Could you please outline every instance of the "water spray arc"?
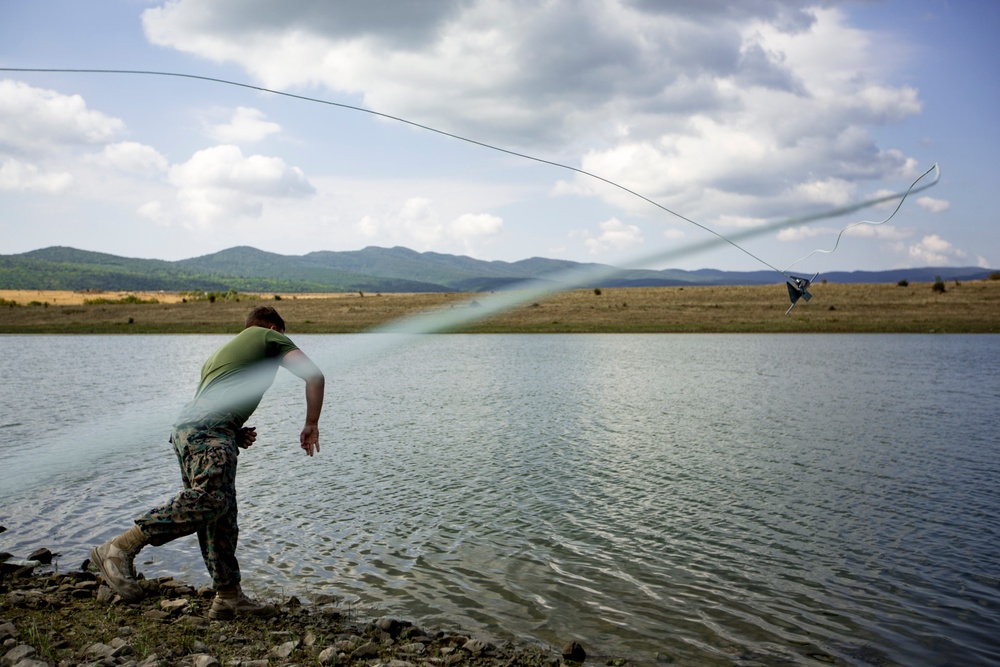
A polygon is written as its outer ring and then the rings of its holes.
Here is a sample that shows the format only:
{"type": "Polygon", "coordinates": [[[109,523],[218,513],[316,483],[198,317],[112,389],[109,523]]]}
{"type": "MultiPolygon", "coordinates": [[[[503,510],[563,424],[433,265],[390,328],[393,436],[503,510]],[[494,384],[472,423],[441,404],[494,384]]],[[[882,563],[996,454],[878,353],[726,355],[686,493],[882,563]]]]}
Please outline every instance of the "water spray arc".
{"type": "MultiPolygon", "coordinates": [[[[370,330],[363,336],[351,347],[350,353],[327,358],[313,358],[324,372],[332,375],[348,372],[374,358],[406,345],[416,344],[424,335],[453,330],[559,291],[590,286],[623,271],[696,255],[729,244],[785,277],[792,305],[800,298],[808,300],[808,279],[792,276],[787,270],[817,252],[832,253],[838,246],[842,235],[850,228],[862,224],[883,224],[894,216],[908,196],[934,186],[940,179],[940,167],[935,164],[918,177],[906,190],[807,215],[777,221],[725,236],[628,188],[596,174],[568,165],[514,151],[447,132],[402,118],[360,107],[207,76],[170,72],[131,70],[28,68],[0,67],[0,72],[132,75],[185,78],[238,87],[364,113],[395,121],[451,138],[524,159],[571,171],[607,184],[638,198],[665,212],[707,232],[711,237],[696,242],[660,250],[634,258],[617,268],[608,266],[580,267],[548,275],[541,279],[526,281],[490,295],[478,295],[476,307],[459,307],[407,317],[370,330]],[[898,199],[898,205],[887,218],[879,222],[863,221],[854,223],[841,230],[832,249],[815,251],[781,270],[745,249],[739,243],[786,228],[840,216],[898,199]],[[933,179],[922,183],[933,172],[933,179]]],[[[81,456],[97,457],[126,450],[131,444],[132,435],[126,424],[137,421],[169,423],[173,410],[158,409],[141,416],[101,414],[100,422],[120,423],[122,428],[109,435],[87,437],[74,448],[75,456],[67,457],[59,446],[47,447],[32,454],[30,461],[19,462],[20,473],[16,479],[0,479],[0,491],[7,492],[25,489],[59,472],[68,472],[78,466],[81,456]]],[[[245,397],[233,395],[233,403],[240,403],[245,397]]]]}

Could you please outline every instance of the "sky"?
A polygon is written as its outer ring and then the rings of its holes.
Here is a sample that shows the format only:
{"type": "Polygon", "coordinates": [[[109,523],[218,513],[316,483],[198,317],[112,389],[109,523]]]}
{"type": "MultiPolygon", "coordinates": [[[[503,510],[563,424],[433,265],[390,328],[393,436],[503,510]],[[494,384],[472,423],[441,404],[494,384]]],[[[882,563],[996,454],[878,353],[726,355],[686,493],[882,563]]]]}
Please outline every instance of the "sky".
{"type": "Polygon", "coordinates": [[[189,77],[130,74],[0,71],[0,256],[60,245],[130,257],[179,260],[244,245],[286,255],[395,246],[506,262],[537,257],[650,268],[749,270],[795,267],[797,273],[935,266],[1000,267],[1000,233],[992,195],[997,188],[1000,34],[1000,3],[993,0],[816,1],[774,0],[439,0],[435,2],[290,0],[100,0],[0,0],[0,68],[158,71],[220,79],[374,111],[382,115],[189,77]],[[740,243],[689,254],[684,248],[710,238],[707,231],[651,204],[642,197],[724,236],[901,191],[937,163],[941,181],[907,199],[891,219],[896,202],[762,234],[740,243]],[[674,250],[668,265],[643,260],[674,250]],[[559,165],[589,172],[619,187],[559,165]],[[470,139],[459,140],[414,124],[470,139]]]}

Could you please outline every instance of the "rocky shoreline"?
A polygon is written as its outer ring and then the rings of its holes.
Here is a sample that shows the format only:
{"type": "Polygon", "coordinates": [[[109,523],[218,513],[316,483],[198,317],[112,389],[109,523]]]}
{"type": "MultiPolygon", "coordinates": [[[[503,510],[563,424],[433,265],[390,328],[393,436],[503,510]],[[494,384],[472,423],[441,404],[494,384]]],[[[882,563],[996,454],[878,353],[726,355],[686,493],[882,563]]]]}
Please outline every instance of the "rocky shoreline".
{"type": "MultiPolygon", "coordinates": [[[[332,596],[320,595],[306,604],[293,597],[278,602],[278,614],[270,619],[241,618],[231,621],[208,620],[207,614],[214,591],[209,587],[195,588],[169,577],[139,581],[147,596],[139,603],[125,603],[84,564],[78,571],[60,572],[48,566],[54,554],[42,548],[23,561],[0,553],[0,595],[0,667],[269,667],[297,665],[388,667],[554,667],[582,664],[587,657],[581,644],[570,641],[559,654],[536,646],[498,645],[478,638],[431,628],[423,629],[407,621],[386,617],[360,622],[342,608],[332,596]]],[[[627,665],[626,660],[608,660],[608,665],[627,665]]]]}

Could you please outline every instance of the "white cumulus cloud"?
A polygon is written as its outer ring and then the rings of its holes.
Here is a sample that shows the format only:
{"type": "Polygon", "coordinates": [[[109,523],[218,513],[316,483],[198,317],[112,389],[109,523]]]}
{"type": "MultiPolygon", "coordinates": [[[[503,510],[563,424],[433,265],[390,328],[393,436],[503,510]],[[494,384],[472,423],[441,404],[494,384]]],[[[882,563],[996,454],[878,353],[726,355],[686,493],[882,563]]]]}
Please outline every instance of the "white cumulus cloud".
{"type": "Polygon", "coordinates": [[[950,202],[941,199],[933,198],[928,196],[924,196],[917,199],[917,204],[923,208],[931,212],[936,213],[947,211],[950,207],[950,202]]]}
{"type": "Polygon", "coordinates": [[[152,147],[136,142],[120,142],[105,146],[101,158],[102,162],[119,170],[142,176],[153,176],[165,173],[169,166],[167,159],[152,147]]]}
{"type": "MultiPolygon", "coordinates": [[[[917,88],[896,83],[887,40],[851,25],[846,13],[830,3],[778,0],[730,3],[587,0],[552,0],[542,3],[512,3],[501,0],[453,0],[416,6],[407,0],[385,0],[377,13],[354,3],[324,3],[312,0],[275,6],[262,2],[174,0],[143,12],[143,25],[150,42],[243,68],[252,78],[271,88],[323,87],[335,94],[361,99],[365,107],[503,146],[560,158],[712,227],[735,221],[765,221],[797,211],[836,207],[854,201],[859,193],[914,178],[919,165],[897,147],[878,144],[877,131],[922,112],[917,88]]],[[[599,197],[630,215],[649,216],[649,204],[627,192],[579,174],[553,186],[555,195],[599,197]]],[[[423,238],[446,237],[447,224],[416,223],[423,238]]],[[[385,226],[385,214],[374,216],[364,227],[385,226]]],[[[241,121],[251,126],[263,119],[249,114],[241,121]]],[[[592,248],[604,247],[599,238],[591,238],[592,248]]]]}
{"type": "Polygon", "coordinates": [[[600,234],[598,236],[585,238],[584,242],[590,253],[596,255],[610,250],[619,251],[642,244],[644,240],[642,232],[638,226],[627,224],[616,218],[612,218],[599,223],[600,234]]]}
{"type": "Polygon", "coordinates": [[[44,172],[36,165],[13,159],[6,159],[0,165],[0,190],[19,191],[32,191],[48,193],[58,193],[67,190],[74,181],[72,174],[64,172],[44,172]]]}
{"type": "Polygon", "coordinates": [[[23,154],[44,153],[63,147],[97,145],[113,141],[124,129],[124,122],[88,108],[84,100],[80,95],[66,95],[52,90],[37,88],[18,81],[0,79],[0,150],[23,154]]]}
{"type": "Polygon", "coordinates": [[[799,241],[817,237],[819,236],[836,235],[839,230],[823,226],[799,226],[795,227],[784,228],[778,232],[777,238],[782,241],[799,241]]]}
{"type": "Polygon", "coordinates": [[[923,237],[920,242],[909,247],[908,253],[911,260],[915,263],[930,266],[950,265],[965,258],[967,254],[936,234],[932,234],[923,237]]]}
{"type": "Polygon", "coordinates": [[[396,210],[384,215],[365,215],[354,226],[356,232],[367,238],[378,238],[388,245],[407,245],[423,250],[436,246],[442,246],[453,251],[471,253],[480,249],[503,230],[503,219],[495,215],[482,213],[466,213],[449,220],[442,217],[431,199],[424,197],[410,197],[396,210]]]}
{"type": "Polygon", "coordinates": [[[245,216],[259,217],[265,198],[300,198],[312,195],[315,191],[300,169],[287,165],[281,158],[258,155],[245,156],[237,146],[223,145],[196,152],[187,162],[172,166],[169,171],[169,182],[178,188],[178,201],[197,226],[207,226],[219,220],[245,216]]]}
{"type": "Polygon", "coordinates": [[[256,108],[242,107],[237,107],[228,123],[216,125],[210,129],[210,134],[215,140],[225,143],[244,143],[260,141],[270,135],[281,131],[281,126],[277,123],[265,120],[265,114],[256,108]]]}
{"type": "Polygon", "coordinates": [[[481,214],[463,214],[449,224],[450,233],[457,238],[466,239],[472,239],[496,235],[502,230],[503,222],[502,218],[491,214],[479,213],[481,214]]]}

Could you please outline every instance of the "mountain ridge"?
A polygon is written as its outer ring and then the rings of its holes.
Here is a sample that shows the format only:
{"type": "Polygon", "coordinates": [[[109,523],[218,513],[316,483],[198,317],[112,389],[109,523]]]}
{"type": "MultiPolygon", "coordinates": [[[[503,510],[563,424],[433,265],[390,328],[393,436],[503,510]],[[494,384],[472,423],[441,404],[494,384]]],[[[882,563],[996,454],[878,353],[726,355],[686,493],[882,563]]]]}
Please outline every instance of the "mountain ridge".
{"type": "MultiPolygon", "coordinates": [[[[548,279],[559,271],[589,267],[608,268],[608,265],[533,257],[514,262],[480,260],[465,256],[416,251],[400,246],[389,248],[370,246],[356,251],[315,251],[302,255],[283,255],[248,246],[236,246],[209,254],[176,261],[132,258],[62,246],[52,246],[19,254],[0,255],[0,289],[44,289],[131,291],[222,291],[269,292],[478,292],[509,288],[523,281],[548,279]]],[[[597,280],[587,288],[771,284],[783,281],[774,270],[753,271],[621,269],[611,277],[597,280]]],[[[993,270],[974,267],[924,267],[875,271],[838,271],[822,274],[822,278],[832,282],[847,283],[928,282],[936,280],[976,280],[989,278],[993,270]]]]}

